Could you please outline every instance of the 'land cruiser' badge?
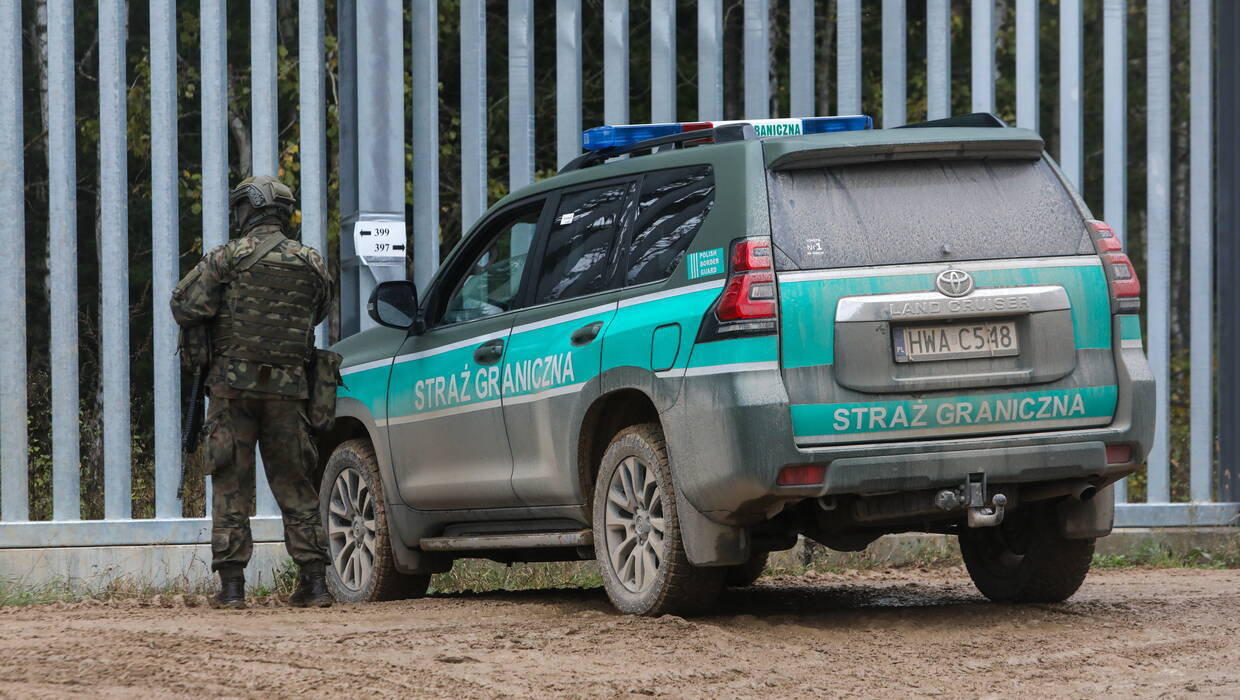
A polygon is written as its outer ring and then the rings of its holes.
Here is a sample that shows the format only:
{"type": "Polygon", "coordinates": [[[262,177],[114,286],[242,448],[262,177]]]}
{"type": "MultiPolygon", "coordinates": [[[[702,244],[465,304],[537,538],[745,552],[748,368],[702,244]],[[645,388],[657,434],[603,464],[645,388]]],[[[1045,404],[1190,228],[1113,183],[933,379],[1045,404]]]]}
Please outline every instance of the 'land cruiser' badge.
{"type": "Polygon", "coordinates": [[[973,278],[966,272],[954,269],[949,269],[940,273],[936,279],[936,287],[943,294],[950,297],[962,297],[972,292],[974,288],[973,278]]]}

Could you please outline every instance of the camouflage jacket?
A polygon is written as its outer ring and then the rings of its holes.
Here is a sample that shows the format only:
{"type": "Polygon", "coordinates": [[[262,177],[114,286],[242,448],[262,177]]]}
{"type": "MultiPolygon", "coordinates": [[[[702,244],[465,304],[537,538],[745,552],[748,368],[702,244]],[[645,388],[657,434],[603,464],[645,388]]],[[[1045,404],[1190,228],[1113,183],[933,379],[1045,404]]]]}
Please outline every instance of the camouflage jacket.
{"type": "MultiPolygon", "coordinates": [[[[257,248],[268,235],[284,233],[278,225],[256,226],[245,235],[213,249],[178,283],[173,292],[170,305],[175,321],[184,328],[208,325],[218,317],[225,308],[228,285],[236,279],[239,263],[257,248]]],[[[250,360],[226,357],[216,353],[212,360],[207,383],[213,396],[232,398],[268,398],[303,399],[307,397],[307,383],[304,366],[265,365],[250,360]]],[[[316,324],[326,317],[333,297],[331,278],[321,253],[292,239],[284,239],[271,250],[281,255],[285,263],[300,261],[309,265],[321,282],[314,315],[316,324]]]]}

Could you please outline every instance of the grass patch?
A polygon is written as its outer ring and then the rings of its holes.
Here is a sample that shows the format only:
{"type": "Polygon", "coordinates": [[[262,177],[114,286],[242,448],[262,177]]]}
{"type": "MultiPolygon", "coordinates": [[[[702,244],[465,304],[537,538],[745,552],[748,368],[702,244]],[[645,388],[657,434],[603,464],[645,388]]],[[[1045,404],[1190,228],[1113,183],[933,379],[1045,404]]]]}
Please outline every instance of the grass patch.
{"type": "Polygon", "coordinates": [[[507,591],[558,588],[595,588],[603,586],[596,563],[592,561],[533,563],[506,565],[481,559],[463,559],[455,562],[451,571],[432,576],[429,593],[449,593],[507,591]]]}
{"type": "Polygon", "coordinates": [[[1232,543],[1218,550],[1209,550],[1194,548],[1181,552],[1174,551],[1148,539],[1132,552],[1119,554],[1094,554],[1093,567],[1100,569],[1118,569],[1142,567],[1157,568],[1230,569],[1240,568],[1240,538],[1233,538],[1232,543]]]}

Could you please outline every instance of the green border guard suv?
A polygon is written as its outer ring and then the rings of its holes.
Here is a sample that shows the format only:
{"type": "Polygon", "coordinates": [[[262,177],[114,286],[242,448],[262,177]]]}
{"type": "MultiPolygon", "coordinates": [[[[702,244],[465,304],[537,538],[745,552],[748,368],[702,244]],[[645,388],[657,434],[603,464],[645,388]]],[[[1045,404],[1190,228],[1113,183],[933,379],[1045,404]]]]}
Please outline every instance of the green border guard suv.
{"type": "Polygon", "coordinates": [[[378,326],[336,344],[344,360],[336,426],[320,436],[322,512],[330,543],[329,585],[342,602],[422,595],[432,573],[446,571],[456,558],[483,557],[502,562],[594,559],[615,608],[638,615],[707,610],[725,585],[749,585],[760,573],[769,552],[790,548],[801,534],[836,550],[857,551],[884,534],[910,531],[957,534],[967,567],[980,592],[997,601],[1060,601],[1073,594],[1087,574],[1095,540],[1113,527],[1113,482],[1133,472],[1148,453],[1153,427],[1153,380],[1141,347],[1138,278],[1112,231],[1092,215],[1033,134],[983,114],[874,131],[868,117],[606,126],[584,132],[585,153],[552,177],[508,195],[481,218],[422,290],[405,281],[380,284],[369,303],[378,326]]]}

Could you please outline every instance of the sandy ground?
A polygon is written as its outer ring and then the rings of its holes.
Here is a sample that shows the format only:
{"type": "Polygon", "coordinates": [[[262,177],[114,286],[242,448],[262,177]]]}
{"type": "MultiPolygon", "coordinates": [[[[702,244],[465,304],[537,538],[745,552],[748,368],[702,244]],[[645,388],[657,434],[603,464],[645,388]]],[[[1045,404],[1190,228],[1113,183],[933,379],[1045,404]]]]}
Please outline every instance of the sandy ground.
{"type": "Polygon", "coordinates": [[[726,593],[716,615],[695,619],[622,617],[612,613],[601,589],[451,595],[412,601],[303,610],[272,606],[238,612],[210,610],[193,597],[79,603],[0,609],[0,696],[23,698],[74,695],[139,697],[214,696],[446,696],[450,697],[652,695],[720,697],[816,695],[909,696],[1240,696],[1240,571],[1130,570],[1094,572],[1074,599],[1063,605],[1017,607],[992,605],[979,597],[960,568],[894,570],[762,579],[758,586],[726,593]]]}

